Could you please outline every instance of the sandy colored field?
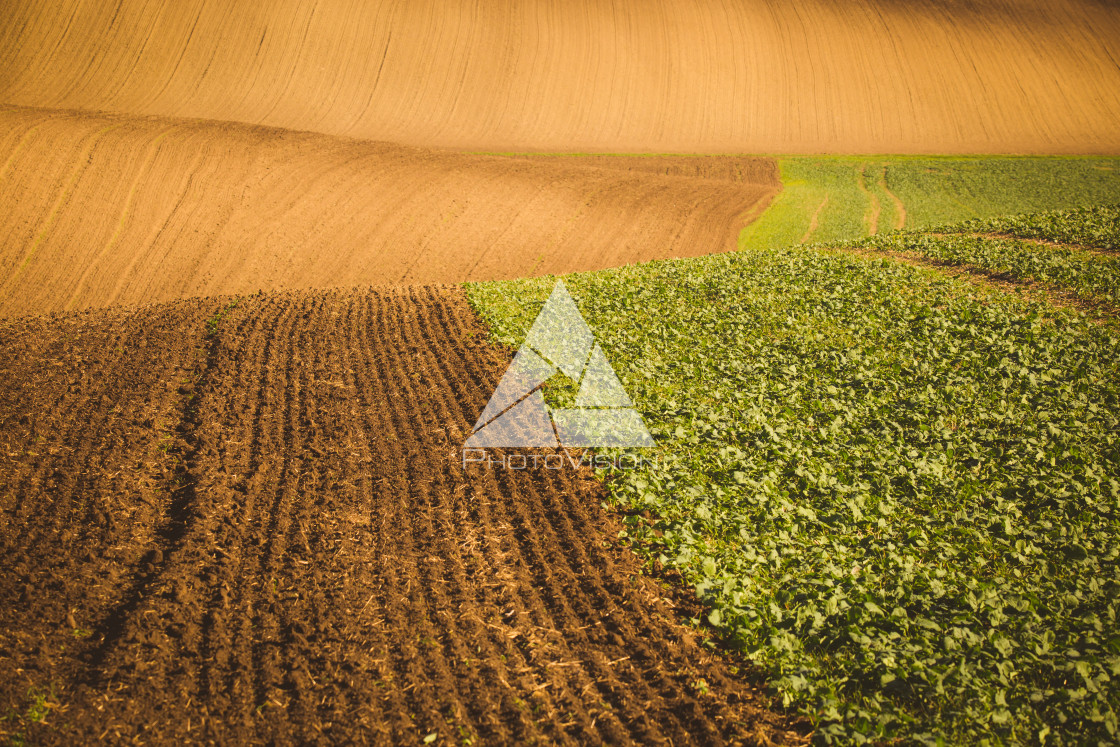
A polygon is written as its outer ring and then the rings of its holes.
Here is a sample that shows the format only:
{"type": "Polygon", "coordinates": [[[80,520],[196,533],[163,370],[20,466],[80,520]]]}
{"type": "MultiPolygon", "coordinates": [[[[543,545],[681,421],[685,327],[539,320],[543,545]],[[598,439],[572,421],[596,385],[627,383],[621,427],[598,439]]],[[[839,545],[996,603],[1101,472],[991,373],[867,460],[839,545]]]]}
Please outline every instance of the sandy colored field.
{"type": "Polygon", "coordinates": [[[150,744],[415,744],[434,733],[441,744],[695,744],[800,742],[805,728],[766,709],[766,700],[675,621],[672,595],[639,573],[639,562],[615,540],[619,528],[600,507],[605,492],[588,470],[510,471],[461,466],[460,448],[510,358],[490,346],[459,289],[417,289],[279,294],[242,299],[234,309],[222,298],[0,322],[0,673],[0,739],[17,732],[31,744],[145,743],[150,744]],[[42,725],[23,718],[35,693],[46,694],[51,710],[42,725]]]}
{"type": "Polygon", "coordinates": [[[779,187],[777,166],[772,159],[740,157],[505,157],[424,150],[252,126],[197,121],[91,115],[10,107],[0,113],[0,314],[8,316],[266,289],[408,284],[508,278],[599,268],[664,257],[689,256],[734,249],[738,230],[766,206],[779,187]]]}
{"type": "Polygon", "coordinates": [[[240,121],[412,144],[493,149],[706,152],[916,152],[1056,153],[1120,152],[1120,5],[1098,0],[871,0],[867,2],[760,0],[564,0],[380,0],[278,0],[112,0],[3,0],[0,11],[0,102],[240,121]]]}

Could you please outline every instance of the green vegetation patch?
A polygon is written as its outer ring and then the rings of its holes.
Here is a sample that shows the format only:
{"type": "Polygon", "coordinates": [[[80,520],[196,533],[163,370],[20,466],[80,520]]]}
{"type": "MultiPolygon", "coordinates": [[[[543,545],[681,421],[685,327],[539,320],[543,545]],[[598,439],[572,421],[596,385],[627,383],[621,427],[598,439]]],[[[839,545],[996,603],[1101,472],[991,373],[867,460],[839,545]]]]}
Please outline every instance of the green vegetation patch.
{"type": "Polygon", "coordinates": [[[1035,281],[1060,290],[1068,290],[1088,301],[1103,301],[1114,307],[1120,307],[1120,259],[1062,247],[1051,247],[1015,240],[993,239],[958,235],[937,237],[921,234],[896,234],[885,237],[871,237],[858,246],[885,252],[914,252],[931,259],[953,264],[975,266],[1016,279],[1035,281]]]}
{"type": "Polygon", "coordinates": [[[779,158],[783,190],[764,214],[741,232],[739,244],[745,248],[778,248],[795,244],[851,240],[902,228],[920,228],[973,219],[1032,212],[1078,208],[1115,201],[1120,192],[1120,158],[1056,157],[805,156],[779,158]]]}
{"type": "Polygon", "coordinates": [[[862,172],[865,185],[875,168],[862,159],[839,157],[797,157],[778,159],[783,188],[771,205],[757,220],[747,226],[740,235],[740,246],[765,249],[783,247],[800,243],[825,242],[863,237],[869,233],[868,217],[870,206],[868,196],[859,187],[862,172]]]}
{"type": "Polygon", "coordinates": [[[905,204],[908,212],[907,228],[919,229],[970,219],[1078,208],[1115,202],[1120,192],[1120,159],[1085,157],[947,157],[932,159],[901,159],[887,170],[887,183],[905,204]]]}
{"type": "MultiPolygon", "coordinates": [[[[853,742],[890,736],[931,743],[1088,743],[1117,740],[1120,687],[1120,373],[1116,357],[1118,329],[896,262],[792,248],[648,264],[571,276],[565,282],[659,443],[654,467],[608,475],[609,497],[626,514],[624,534],[647,562],[679,570],[710,608],[707,621],[768,674],[784,701],[813,717],[820,742],[853,742]]],[[[468,295],[499,341],[517,346],[552,288],[554,278],[468,285],[468,295]]]]}
{"type": "Polygon", "coordinates": [[[935,234],[908,232],[873,237],[850,246],[891,253],[914,253],[945,263],[979,267],[1014,279],[1037,282],[1058,290],[1070,291],[1087,301],[1102,303],[1114,309],[1120,308],[1120,256],[1080,247],[1097,247],[1108,251],[1120,246],[1120,207],[1099,207],[1070,211],[1060,211],[1004,218],[970,221],[941,229],[935,234]],[[1065,243],[1040,245],[1039,241],[1065,243]]]}
{"type": "Polygon", "coordinates": [[[1098,248],[1113,251],[1120,251],[1120,206],[1097,206],[1075,210],[1059,211],[1020,215],[983,220],[971,220],[943,229],[947,232],[958,233],[999,233],[1027,239],[1033,239],[1098,248]]]}

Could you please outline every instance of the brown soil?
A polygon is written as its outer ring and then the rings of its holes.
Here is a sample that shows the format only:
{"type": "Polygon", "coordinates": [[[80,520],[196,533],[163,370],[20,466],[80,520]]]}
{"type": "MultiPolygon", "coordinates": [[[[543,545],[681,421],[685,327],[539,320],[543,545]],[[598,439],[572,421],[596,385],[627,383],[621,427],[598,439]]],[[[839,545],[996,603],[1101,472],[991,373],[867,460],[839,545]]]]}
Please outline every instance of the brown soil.
{"type": "Polygon", "coordinates": [[[529,2],[522,0],[455,0],[272,2],[213,0],[82,2],[78,0],[12,0],[4,3],[0,42],[0,103],[228,120],[427,146],[513,150],[671,152],[1056,153],[1119,152],[1120,74],[1115,40],[1120,37],[1120,6],[1103,0],[874,0],[867,2],[759,0],[661,0],[529,2]]]}
{"type": "Polygon", "coordinates": [[[460,465],[460,446],[508,361],[508,354],[490,347],[458,289],[416,288],[404,290],[272,294],[196,301],[0,322],[0,715],[0,730],[40,743],[347,743],[418,744],[432,733],[436,743],[756,743],[804,741],[805,726],[768,711],[766,700],[674,619],[670,593],[639,573],[637,561],[615,541],[618,528],[600,506],[603,490],[587,471],[505,471],[460,465]]]}
{"type": "Polygon", "coordinates": [[[774,159],[745,157],[568,157],[524,158],[452,153],[217,122],[102,116],[9,107],[0,113],[0,317],[263,290],[458,282],[553,274],[735,249],[738,230],[761,211],[781,186],[774,159]]]}

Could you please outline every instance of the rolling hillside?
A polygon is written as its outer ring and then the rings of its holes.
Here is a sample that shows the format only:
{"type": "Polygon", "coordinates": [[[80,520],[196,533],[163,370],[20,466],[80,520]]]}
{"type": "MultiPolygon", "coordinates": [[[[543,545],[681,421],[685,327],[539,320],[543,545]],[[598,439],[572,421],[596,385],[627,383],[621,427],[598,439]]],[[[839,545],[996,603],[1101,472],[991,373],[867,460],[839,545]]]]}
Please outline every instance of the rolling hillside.
{"type": "Polygon", "coordinates": [[[593,269],[663,257],[691,256],[735,249],[737,229],[764,209],[779,187],[777,166],[771,159],[742,157],[544,157],[524,158],[452,153],[236,124],[8,108],[0,112],[0,315],[15,315],[261,290],[486,280],[593,269]]]}
{"type": "Polygon", "coordinates": [[[1112,3],[1083,0],[1028,0],[826,2],[652,0],[639,2],[509,0],[309,1],[166,0],[6,0],[0,4],[0,103],[228,120],[412,144],[474,149],[676,152],[1095,153],[1120,150],[1120,60],[1114,40],[1120,37],[1120,10],[1112,3]]]}

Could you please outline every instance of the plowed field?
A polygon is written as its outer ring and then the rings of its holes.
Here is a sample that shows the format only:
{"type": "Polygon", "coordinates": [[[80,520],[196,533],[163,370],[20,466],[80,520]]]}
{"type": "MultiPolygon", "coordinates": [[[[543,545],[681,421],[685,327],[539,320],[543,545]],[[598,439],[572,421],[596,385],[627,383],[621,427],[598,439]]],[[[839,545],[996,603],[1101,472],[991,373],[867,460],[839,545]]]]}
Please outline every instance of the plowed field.
{"type": "Polygon", "coordinates": [[[231,120],[427,146],[516,150],[679,152],[1066,153],[1117,152],[1120,147],[1120,67],[1115,40],[1120,37],[1120,8],[1102,0],[945,0],[845,2],[826,0],[629,0],[625,2],[512,0],[312,1],[166,0],[7,0],[0,4],[0,103],[231,120]]]}
{"type": "Polygon", "coordinates": [[[0,112],[0,315],[15,315],[273,289],[407,284],[508,278],[591,269],[673,256],[690,256],[734,249],[739,228],[764,209],[781,185],[773,159],[742,157],[510,157],[449,153],[243,125],[9,108],[0,112]]]}
{"type": "Polygon", "coordinates": [[[5,720],[2,727],[36,741],[75,744],[102,738],[151,742],[418,743],[422,740],[528,743],[798,741],[797,727],[762,709],[766,703],[678,624],[666,591],[640,574],[633,556],[613,543],[617,530],[600,508],[601,486],[586,472],[463,470],[459,448],[509,358],[489,345],[458,289],[417,289],[283,294],[211,300],[0,322],[0,672],[0,713],[23,714],[37,694],[49,709],[44,724],[5,720]]]}

